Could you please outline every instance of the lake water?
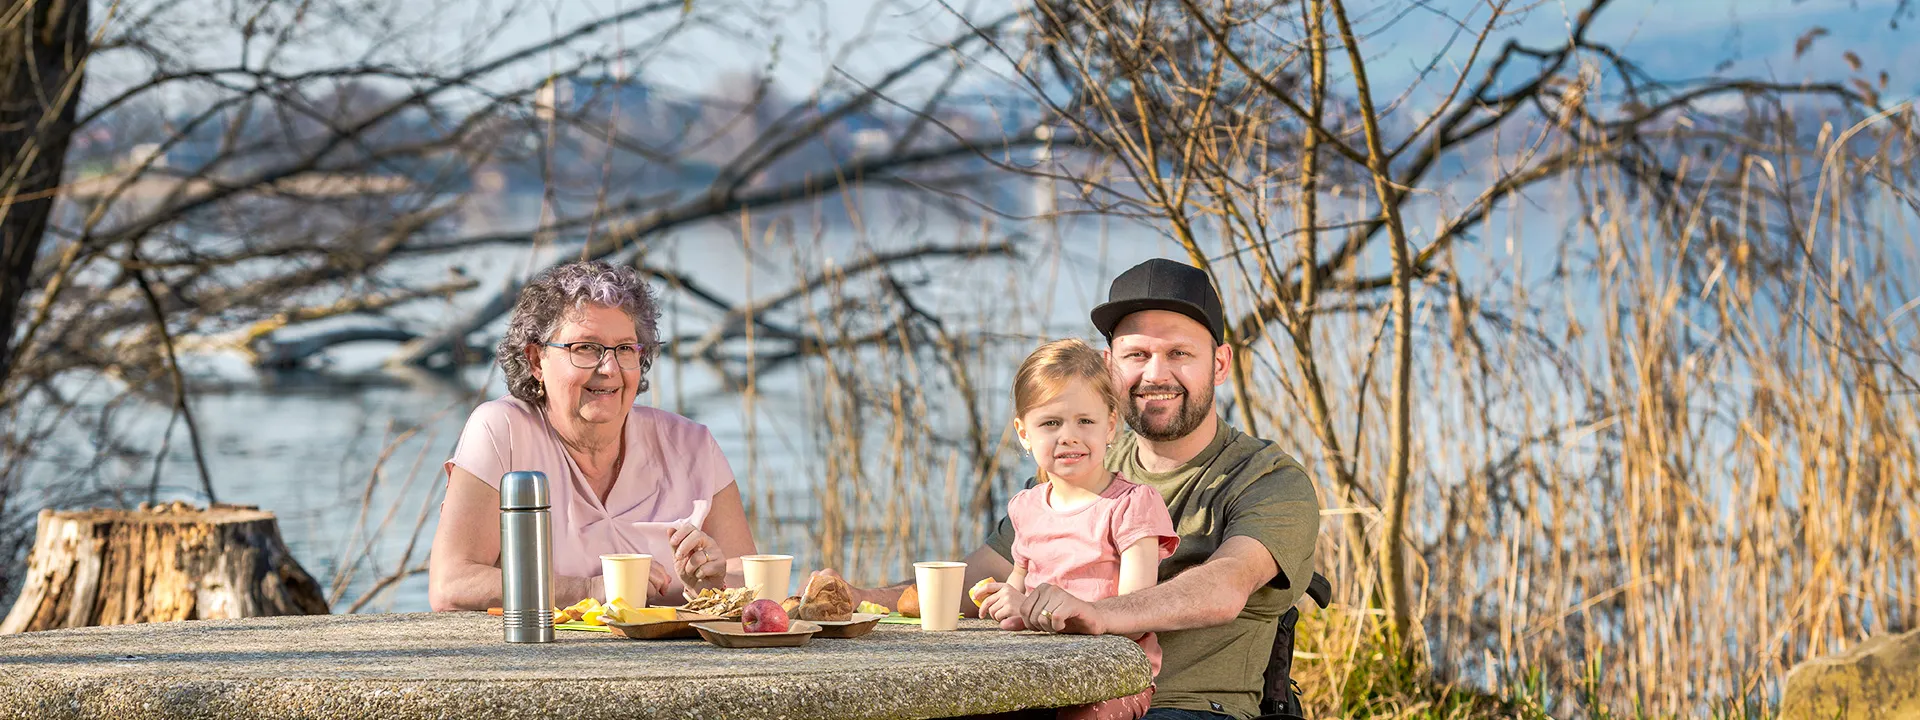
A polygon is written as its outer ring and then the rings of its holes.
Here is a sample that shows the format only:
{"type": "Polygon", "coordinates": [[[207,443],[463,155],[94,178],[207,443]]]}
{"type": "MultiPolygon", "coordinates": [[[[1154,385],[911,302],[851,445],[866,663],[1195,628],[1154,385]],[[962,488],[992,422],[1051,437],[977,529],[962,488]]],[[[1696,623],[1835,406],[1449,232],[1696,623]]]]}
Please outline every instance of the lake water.
{"type": "MultiPolygon", "coordinates": [[[[492,365],[441,371],[381,369],[391,344],[367,343],[334,348],[316,371],[258,372],[236,353],[189,359],[197,388],[193,406],[216,493],[221,502],[258,505],[275,513],[295,557],[325,586],[344,585],[337,613],[408,556],[408,566],[426,562],[446,459],[472,406],[505,393],[492,365]]],[[[1086,310],[1104,298],[1107,282],[1119,268],[1178,249],[1149,230],[1086,224],[1061,243],[1059,228],[939,227],[901,213],[893,218],[868,218],[863,230],[834,226],[797,239],[758,239],[750,261],[734,223],[693,227],[653,242],[647,256],[733,303],[776,295],[796,280],[874,253],[925,244],[952,245],[1013,240],[1022,249],[1019,259],[931,260],[898,265],[893,276],[911,288],[916,301],[960,331],[979,332],[991,343],[973,363],[992,437],[1004,440],[1006,381],[1021,356],[1042,336],[1092,336],[1086,310]]],[[[726,371],[707,363],[660,361],[650,375],[653,386],[638,402],[683,414],[711,428],[738,478],[762,551],[795,554],[798,574],[820,556],[819,509],[823,501],[822,374],[816,362],[789,363],[756,372],[752,398],[731,387],[726,371]]],[[[953,454],[929,452],[904,459],[931,480],[922,487],[897,487],[883,470],[864,473],[874,487],[841,488],[840,503],[855,505],[841,542],[847,558],[862,559],[848,574],[871,581],[909,575],[910,561],[971,550],[984,519],[956,511],[974,487],[974,477],[954,471],[953,454]],[[891,532],[913,534],[916,549],[861,557],[854,548],[891,532]]],[[[157,475],[160,500],[205,501],[184,426],[176,428],[157,474],[150,460],[168,423],[164,408],[134,404],[116,412],[119,443],[142,452],[98,468],[100,483],[128,487],[137,503],[157,475]]],[[[397,316],[418,331],[448,321],[527,267],[529,250],[507,247],[404,268],[403,275],[432,280],[454,263],[486,285],[452,303],[422,303],[397,316]]],[[[77,431],[58,433],[29,474],[41,482],[75,473],[64,461],[99,449],[97,438],[77,431]]],[[[680,293],[664,292],[662,337],[702,332],[720,313],[680,293]]],[[[425,574],[400,581],[366,606],[365,611],[427,610],[425,574]]],[[[947,438],[966,436],[956,394],[929,386],[926,422],[947,438]]],[[[1005,447],[1001,485],[1009,486],[1030,473],[1005,447]]],[[[113,390],[94,384],[89,409],[97,411],[113,390]]],[[[804,303],[780,314],[783,322],[804,323],[804,303]]],[[[857,279],[849,282],[848,296],[872,294],[857,279]]],[[[542,263],[565,255],[565,247],[532,258],[542,263]]],[[[479,232],[498,218],[471,220],[479,232]]]]}

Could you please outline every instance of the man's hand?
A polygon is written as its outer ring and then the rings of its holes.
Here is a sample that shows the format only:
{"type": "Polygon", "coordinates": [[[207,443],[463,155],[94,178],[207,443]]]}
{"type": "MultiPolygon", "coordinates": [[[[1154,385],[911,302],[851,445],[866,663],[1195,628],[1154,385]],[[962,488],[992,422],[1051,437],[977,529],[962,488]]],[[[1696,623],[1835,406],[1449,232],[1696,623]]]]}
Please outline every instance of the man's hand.
{"type": "Polygon", "coordinates": [[[813,576],[820,576],[843,581],[850,588],[853,602],[857,605],[862,602],[870,602],[892,608],[897,604],[899,598],[898,589],[894,590],[891,595],[884,589],[873,590],[859,587],[846,580],[842,575],[832,568],[825,568],[809,574],[808,582],[802,585],[803,588],[811,586],[813,576]]]}
{"type": "Polygon", "coordinates": [[[1059,633],[1098,635],[1107,634],[1108,622],[1103,613],[1094,605],[1079,599],[1059,587],[1048,584],[1043,584],[1031,590],[1020,602],[1018,615],[1028,629],[1059,633]]]}
{"type": "MultiPolygon", "coordinates": [[[[980,581],[992,577],[1009,577],[1014,569],[1011,563],[988,546],[981,546],[965,557],[966,569],[962,587],[969,588],[980,581]]],[[[864,588],[848,583],[855,603],[870,602],[897,610],[903,592],[916,584],[909,579],[891,587],[864,588]]],[[[846,581],[838,572],[830,568],[824,568],[815,573],[846,581]]],[[[963,612],[974,604],[963,595],[961,608],[963,612]]]]}

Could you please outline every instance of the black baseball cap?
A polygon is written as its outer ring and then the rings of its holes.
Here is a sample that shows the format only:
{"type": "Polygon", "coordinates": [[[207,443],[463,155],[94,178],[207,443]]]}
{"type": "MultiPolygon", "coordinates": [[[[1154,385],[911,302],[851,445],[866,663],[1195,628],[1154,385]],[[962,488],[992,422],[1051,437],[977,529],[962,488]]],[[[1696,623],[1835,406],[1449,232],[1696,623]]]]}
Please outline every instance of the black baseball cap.
{"type": "Polygon", "coordinates": [[[1172,260],[1155,258],[1136,265],[1115,278],[1110,288],[1108,301],[1091,309],[1091,319],[1102,335],[1111,341],[1114,329],[1126,315],[1145,310],[1166,310],[1186,315],[1207,328],[1216,344],[1223,342],[1224,328],[1224,314],[1219,296],[1206,273],[1198,268],[1172,260]]]}

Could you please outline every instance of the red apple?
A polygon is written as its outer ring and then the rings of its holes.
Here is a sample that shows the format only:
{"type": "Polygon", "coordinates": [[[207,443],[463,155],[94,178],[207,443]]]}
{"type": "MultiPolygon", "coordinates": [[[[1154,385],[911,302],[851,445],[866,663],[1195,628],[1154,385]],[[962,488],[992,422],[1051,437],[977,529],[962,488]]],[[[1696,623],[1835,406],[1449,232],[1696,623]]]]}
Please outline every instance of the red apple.
{"type": "Polygon", "coordinates": [[[744,608],[741,618],[744,631],[750,633],[773,633],[786,632],[789,628],[790,622],[788,614],[777,602],[767,599],[756,599],[744,608]]]}

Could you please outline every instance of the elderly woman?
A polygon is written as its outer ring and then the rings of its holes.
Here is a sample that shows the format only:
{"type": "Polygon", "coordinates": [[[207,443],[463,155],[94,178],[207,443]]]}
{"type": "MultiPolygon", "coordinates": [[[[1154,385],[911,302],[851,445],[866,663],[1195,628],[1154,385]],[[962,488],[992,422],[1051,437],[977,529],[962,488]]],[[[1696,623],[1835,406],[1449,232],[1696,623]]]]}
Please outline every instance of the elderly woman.
{"type": "Polygon", "coordinates": [[[481,404],[469,417],[453,456],[444,464],[449,479],[430,560],[429,600],[435,610],[476,610],[501,605],[499,483],[506,472],[535,469],[548,477],[552,507],[554,600],[562,604],[590,596],[604,600],[599,555],[643,552],[653,556],[649,601],[676,604],[683,589],[740,585],[738,558],[755,553],[740,494],[728,464],[706,426],[668,412],[633,404],[644,389],[656,342],[657,307],[649,289],[632,270],[596,261],[557,266],[535,278],[521,293],[497,355],[510,395],[481,404]]]}

